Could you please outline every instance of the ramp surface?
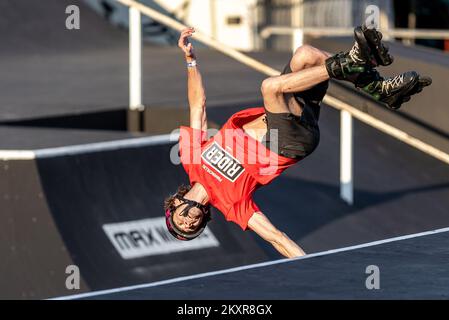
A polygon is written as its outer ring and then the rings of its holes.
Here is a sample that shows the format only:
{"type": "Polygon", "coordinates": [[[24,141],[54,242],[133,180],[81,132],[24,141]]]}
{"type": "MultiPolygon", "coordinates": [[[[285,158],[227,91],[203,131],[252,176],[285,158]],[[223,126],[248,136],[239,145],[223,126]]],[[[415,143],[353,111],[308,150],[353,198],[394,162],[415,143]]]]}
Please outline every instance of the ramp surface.
{"type": "Polygon", "coordinates": [[[105,292],[92,295],[75,297],[89,299],[175,299],[179,300],[238,299],[250,300],[255,299],[275,300],[280,299],[449,299],[449,277],[447,266],[449,262],[449,235],[448,228],[433,234],[415,235],[409,238],[395,240],[384,243],[364,246],[353,249],[302,258],[292,261],[282,261],[197,276],[187,280],[175,279],[166,283],[149,284],[145,287],[135,289],[131,288],[118,289],[114,292],[105,292]],[[379,273],[379,289],[368,289],[366,285],[367,279],[374,272],[366,270],[368,266],[377,266],[379,273]]]}

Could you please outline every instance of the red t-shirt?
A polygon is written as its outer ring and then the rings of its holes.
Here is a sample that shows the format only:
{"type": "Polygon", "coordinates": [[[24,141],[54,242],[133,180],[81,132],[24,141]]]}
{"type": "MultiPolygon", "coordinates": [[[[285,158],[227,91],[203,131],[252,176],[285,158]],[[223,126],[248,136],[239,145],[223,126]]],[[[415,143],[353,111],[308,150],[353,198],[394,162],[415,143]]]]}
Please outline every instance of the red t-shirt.
{"type": "Polygon", "coordinates": [[[258,141],[249,136],[241,127],[265,113],[263,107],[243,110],[233,115],[225,124],[218,133],[208,140],[206,132],[189,127],[181,126],[179,147],[182,164],[189,177],[191,185],[198,181],[206,190],[209,197],[210,204],[222,212],[226,220],[235,222],[244,230],[246,230],[248,221],[255,212],[260,211],[252,199],[254,191],[260,186],[268,184],[290,166],[298,161],[281,156],[271,151],[258,141]]]}

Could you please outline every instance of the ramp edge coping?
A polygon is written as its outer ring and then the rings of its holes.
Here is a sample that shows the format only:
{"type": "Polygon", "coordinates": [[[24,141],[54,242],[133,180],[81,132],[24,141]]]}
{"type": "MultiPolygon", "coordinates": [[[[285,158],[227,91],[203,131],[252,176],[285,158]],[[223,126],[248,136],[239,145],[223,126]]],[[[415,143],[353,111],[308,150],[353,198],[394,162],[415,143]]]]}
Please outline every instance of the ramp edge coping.
{"type": "Polygon", "coordinates": [[[0,160],[8,161],[17,160],[33,160],[39,158],[44,158],[95,152],[106,151],[147,146],[166,144],[177,142],[179,137],[179,133],[173,133],[171,134],[157,135],[145,137],[132,138],[109,141],[83,144],[59,147],[38,149],[34,150],[0,150],[0,160]]]}

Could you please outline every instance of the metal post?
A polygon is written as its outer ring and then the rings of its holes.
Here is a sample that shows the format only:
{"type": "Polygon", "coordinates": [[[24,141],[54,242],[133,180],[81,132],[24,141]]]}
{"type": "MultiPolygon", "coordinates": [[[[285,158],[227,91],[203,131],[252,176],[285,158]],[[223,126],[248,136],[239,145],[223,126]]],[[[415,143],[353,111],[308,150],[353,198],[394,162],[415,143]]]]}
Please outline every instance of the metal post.
{"type": "Polygon", "coordinates": [[[340,195],[342,199],[352,206],[353,203],[353,126],[352,115],[347,111],[341,109],[340,138],[340,195]]]}
{"type": "MultiPolygon", "coordinates": [[[[410,6],[411,6],[410,11],[408,15],[408,28],[410,29],[414,29],[416,28],[417,20],[416,12],[417,10],[417,2],[416,0],[412,0],[410,6]]],[[[411,45],[415,44],[415,39],[410,39],[410,43],[411,45]]]]}
{"type": "Polygon", "coordinates": [[[302,30],[301,29],[297,29],[293,34],[292,45],[292,51],[294,52],[296,49],[304,44],[304,34],[302,30]]]}
{"type": "Polygon", "coordinates": [[[211,34],[212,38],[217,39],[218,39],[217,30],[217,5],[216,0],[209,0],[210,19],[211,27],[211,34]]]}
{"type": "Polygon", "coordinates": [[[304,25],[303,16],[304,12],[303,5],[303,0],[292,0],[291,3],[292,8],[291,9],[291,25],[295,28],[292,34],[292,50],[294,53],[296,49],[304,44],[304,33],[302,29],[301,29],[304,25]]]}
{"type": "Polygon", "coordinates": [[[138,9],[131,7],[129,9],[129,69],[130,67],[129,76],[129,100],[128,123],[128,129],[131,131],[142,131],[142,115],[144,108],[142,104],[142,45],[141,22],[141,14],[138,9]]]}

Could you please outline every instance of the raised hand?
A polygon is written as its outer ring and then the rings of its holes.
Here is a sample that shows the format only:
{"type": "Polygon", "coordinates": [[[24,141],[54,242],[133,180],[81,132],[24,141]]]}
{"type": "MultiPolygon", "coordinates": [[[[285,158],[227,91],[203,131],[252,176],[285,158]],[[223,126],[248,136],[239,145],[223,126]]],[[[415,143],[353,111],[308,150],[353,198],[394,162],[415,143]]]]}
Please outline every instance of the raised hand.
{"type": "Polygon", "coordinates": [[[192,43],[188,40],[193,34],[195,31],[195,29],[190,27],[183,30],[182,30],[178,43],[178,47],[182,49],[186,57],[193,58],[194,58],[194,55],[192,43]]]}

